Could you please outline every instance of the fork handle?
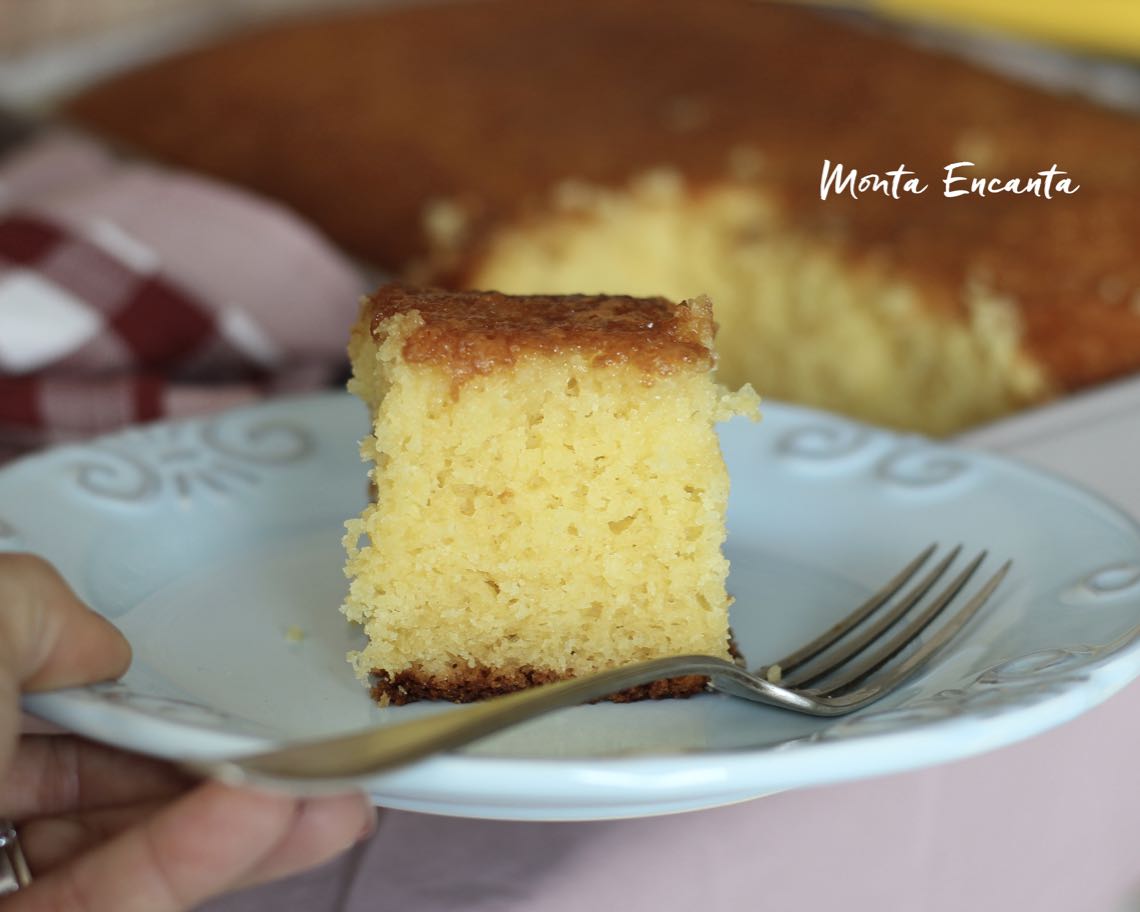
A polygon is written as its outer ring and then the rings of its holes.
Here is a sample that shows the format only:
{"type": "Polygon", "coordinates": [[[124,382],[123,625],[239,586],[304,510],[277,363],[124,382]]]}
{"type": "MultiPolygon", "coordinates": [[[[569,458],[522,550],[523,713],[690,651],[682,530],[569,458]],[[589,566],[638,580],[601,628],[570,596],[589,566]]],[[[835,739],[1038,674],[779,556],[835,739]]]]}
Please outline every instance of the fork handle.
{"type": "Polygon", "coordinates": [[[733,663],[711,656],[691,655],[650,660],[501,696],[462,708],[346,735],[301,743],[280,749],[218,761],[199,761],[185,764],[193,772],[237,784],[286,787],[290,790],[330,791],[357,783],[360,777],[378,774],[446,750],[455,749],[506,728],[557,709],[573,706],[656,680],[685,675],[704,675],[715,679],[718,688],[757,700],[755,680],[733,663]]]}

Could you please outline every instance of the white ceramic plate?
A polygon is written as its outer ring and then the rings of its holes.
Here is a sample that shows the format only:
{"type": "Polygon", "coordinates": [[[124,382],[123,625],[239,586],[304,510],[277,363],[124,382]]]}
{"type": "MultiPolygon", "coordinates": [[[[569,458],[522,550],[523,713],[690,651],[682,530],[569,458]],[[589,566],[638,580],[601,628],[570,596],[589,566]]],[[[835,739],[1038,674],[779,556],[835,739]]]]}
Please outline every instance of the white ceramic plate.
{"type": "MultiPolygon", "coordinates": [[[[462,753],[441,756],[370,781],[378,805],[448,814],[515,819],[582,819],[652,814],[714,806],[791,788],[887,773],[978,753],[1028,737],[1075,716],[1127,684],[1140,670],[1140,534],[1130,519],[1081,490],[1008,461],[869,428],[809,411],[768,403],[761,425],[737,419],[721,429],[733,483],[726,550],[732,562],[733,627],[752,665],[774,659],[825,627],[931,540],[991,549],[990,567],[1011,556],[1016,566],[992,603],[931,670],[885,701],[855,716],[823,722],[711,693],[687,700],[576,707],[496,736],[462,753]]],[[[361,408],[345,395],[327,395],[232,412],[214,419],[153,426],[30,458],[0,472],[0,547],[38,551],[56,563],[84,598],[123,628],[135,649],[135,663],[121,683],[28,698],[29,710],[99,740],[170,758],[220,756],[286,740],[351,730],[446,707],[374,708],[342,657],[359,637],[337,611],[344,589],[340,540],[343,519],[358,512],[367,494],[355,447],[366,425],[361,408]]]]}

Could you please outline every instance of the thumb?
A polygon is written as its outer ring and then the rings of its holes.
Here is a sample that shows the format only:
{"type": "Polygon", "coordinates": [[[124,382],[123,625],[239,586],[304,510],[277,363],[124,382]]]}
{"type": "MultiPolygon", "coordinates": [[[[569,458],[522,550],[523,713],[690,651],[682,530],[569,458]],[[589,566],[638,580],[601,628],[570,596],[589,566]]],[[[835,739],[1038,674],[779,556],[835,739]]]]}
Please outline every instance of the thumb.
{"type": "Polygon", "coordinates": [[[113,678],[124,672],[130,661],[130,646],[116,628],[81,602],[51,565],[35,555],[0,553],[0,677],[14,677],[13,683],[22,691],[54,689],[113,678]]]}

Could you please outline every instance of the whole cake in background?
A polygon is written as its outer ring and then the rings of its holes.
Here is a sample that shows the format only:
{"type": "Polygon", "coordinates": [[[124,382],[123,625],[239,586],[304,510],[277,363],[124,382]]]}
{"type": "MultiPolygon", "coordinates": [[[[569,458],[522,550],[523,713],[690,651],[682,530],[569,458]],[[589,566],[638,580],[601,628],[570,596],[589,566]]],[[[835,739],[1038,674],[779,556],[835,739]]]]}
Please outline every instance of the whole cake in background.
{"type": "MultiPolygon", "coordinates": [[[[443,292],[389,284],[364,301],[351,337],[352,389],[368,406],[373,430],[361,446],[376,489],[376,500],[347,525],[348,618],[364,625],[369,645],[350,658],[381,704],[427,699],[470,700],[645,659],[689,653],[729,656],[727,562],[721,552],[729,483],[713,424],[739,413],[756,415],[757,399],[749,387],[731,394],[714,382],[713,313],[707,298],[676,305],[663,299],[604,296],[512,297],[496,293],[443,292]]],[[[624,699],[685,695],[703,688],[703,677],[693,676],[649,684],[620,695],[624,699]]]]}
{"type": "Polygon", "coordinates": [[[949,57],[914,47],[863,22],[852,24],[791,7],[738,0],[491,0],[349,13],[289,21],[111,79],[70,102],[68,114],[145,152],[257,188],[291,203],[354,253],[394,273],[444,285],[530,293],[591,292],[661,294],[679,301],[706,292],[717,302],[722,378],[732,386],[748,379],[766,395],[818,405],[884,424],[942,434],[1140,369],[1140,125],[1133,117],[1017,84],[949,57]],[[973,161],[972,175],[1025,179],[1057,164],[1081,188],[1052,199],[1006,194],[944,198],[938,182],[948,163],[973,161]],[[824,161],[879,174],[904,164],[932,186],[924,195],[819,195],[824,161]]]}

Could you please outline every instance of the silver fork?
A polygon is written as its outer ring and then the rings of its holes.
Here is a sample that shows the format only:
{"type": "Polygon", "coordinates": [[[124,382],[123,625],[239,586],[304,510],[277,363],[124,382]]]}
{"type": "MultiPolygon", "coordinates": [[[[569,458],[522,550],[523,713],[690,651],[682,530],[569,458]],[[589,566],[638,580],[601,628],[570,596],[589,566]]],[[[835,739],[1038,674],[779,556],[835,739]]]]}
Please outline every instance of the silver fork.
{"type": "Polygon", "coordinates": [[[453,749],[550,711],[595,700],[641,684],[683,675],[707,675],[711,690],[815,716],[833,716],[853,712],[885,696],[918,671],[959,632],[991,596],[1012,565],[1007,561],[924,641],[918,639],[967,584],[987,555],[983,550],[919,610],[912,611],[947,572],[962,549],[958,545],[888,608],[887,603],[916,576],[938,548],[929,546],[856,610],[818,637],[772,665],[750,672],[728,660],[702,655],[677,656],[646,661],[505,695],[443,713],[230,759],[187,763],[191,771],[230,782],[281,787],[294,791],[327,791],[356,783],[363,777],[378,774],[442,751],[453,749]],[[873,674],[914,643],[917,648],[879,675],[873,674]]]}

